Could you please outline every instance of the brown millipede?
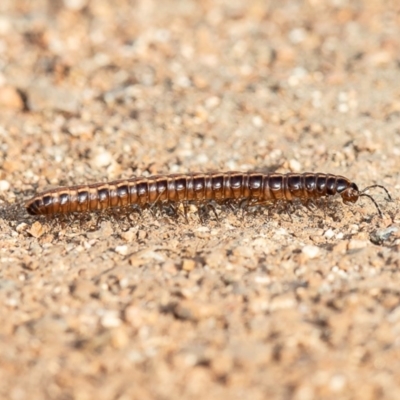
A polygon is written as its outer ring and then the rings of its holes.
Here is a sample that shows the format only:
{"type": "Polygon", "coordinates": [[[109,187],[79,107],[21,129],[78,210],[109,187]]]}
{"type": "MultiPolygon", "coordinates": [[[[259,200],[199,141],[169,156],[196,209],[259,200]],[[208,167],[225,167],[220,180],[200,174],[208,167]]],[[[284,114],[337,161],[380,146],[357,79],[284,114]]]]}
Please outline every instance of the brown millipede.
{"type": "Polygon", "coordinates": [[[274,203],[279,201],[290,202],[298,198],[305,206],[314,200],[339,194],[345,204],[355,203],[360,197],[366,196],[373,202],[382,217],[382,213],[375,199],[365,192],[371,188],[378,187],[383,189],[391,201],[389,191],[382,185],[372,185],[360,191],[356,184],[345,177],[337,175],[320,173],[289,173],[285,174],[273,173],[269,174],[253,172],[217,172],[213,173],[194,173],[161,175],[112,181],[105,183],[99,183],[55,188],[38,194],[24,204],[28,213],[32,215],[50,215],[92,211],[132,205],[144,206],[157,204],[187,202],[193,201],[198,202],[214,200],[218,201],[231,200],[246,201],[252,205],[274,203]]]}

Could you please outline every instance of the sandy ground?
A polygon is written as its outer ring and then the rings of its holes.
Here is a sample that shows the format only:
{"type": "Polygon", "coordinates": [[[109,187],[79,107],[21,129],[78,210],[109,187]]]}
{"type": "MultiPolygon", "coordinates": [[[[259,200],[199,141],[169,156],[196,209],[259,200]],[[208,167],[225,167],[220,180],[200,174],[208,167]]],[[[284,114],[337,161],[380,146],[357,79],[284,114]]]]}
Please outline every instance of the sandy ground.
{"type": "Polygon", "coordinates": [[[400,5],[398,1],[374,0],[242,1],[6,0],[0,1],[0,397],[6,399],[298,399],[400,399],[400,225],[398,200],[400,188],[400,5]],[[353,206],[345,206],[339,198],[312,212],[299,206],[289,215],[281,209],[264,209],[245,215],[221,209],[218,222],[212,215],[202,224],[193,207],[187,219],[144,211],[141,215],[74,218],[62,222],[27,216],[22,202],[45,187],[111,180],[135,175],[220,170],[253,170],[286,172],[317,171],[346,175],[362,187],[379,182],[389,189],[395,201],[389,203],[380,189],[371,192],[385,215],[380,219],[373,203],[364,198],[353,206]]]}

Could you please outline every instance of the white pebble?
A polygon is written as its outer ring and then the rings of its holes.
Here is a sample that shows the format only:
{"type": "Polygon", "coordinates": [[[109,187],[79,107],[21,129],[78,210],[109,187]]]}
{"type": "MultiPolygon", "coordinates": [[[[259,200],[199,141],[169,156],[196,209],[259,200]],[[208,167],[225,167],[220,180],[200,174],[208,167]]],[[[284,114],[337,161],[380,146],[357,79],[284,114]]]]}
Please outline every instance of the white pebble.
{"type": "Polygon", "coordinates": [[[117,327],[121,325],[121,320],[117,311],[106,311],[102,317],[101,320],[101,325],[106,328],[112,328],[117,327]]]}
{"type": "Polygon", "coordinates": [[[324,233],[324,237],[328,239],[330,239],[334,237],[335,235],[334,231],[332,229],[329,229],[324,233]]]}
{"type": "Polygon", "coordinates": [[[26,231],[29,226],[25,223],[24,222],[20,223],[16,228],[16,231],[19,233],[21,233],[25,231],[26,231]]]}
{"type": "Polygon", "coordinates": [[[345,387],[346,383],[346,378],[344,375],[340,374],[335,374],[330,380],[329,384],[330,388],[333,392],[338,392],[342,391],[345,387]]]}
{"type": "Polygon", "coordinates": [[[259,116],[254,116],[252,120],[252,122],[255,127],[260,128],[263,126],[263,119],[259,116]]]}
{"type": "Polygon", "coordinates": [[[271,283],[271,281],[270,277],[266,276],[256,276],[254,279],[255,283],[257,283],[263,285],[267,285],[271,283]]]}
{"type": "Polygon", "coordinates": [[[87,0],[64,0],[64,3],[65,7],[71,10],[78,11],[82,9],[87,4],[87,0]]]}
{"type": "Polygon", "coordinates": [[[209,232],[210,230],[210,228],[206,226],[202,226],[197,228],[194,230],[197,232],[209,232]]]}
{"type": "Polygon", "coordinates": [[[364,248],[368,245],[368,241],[364,240],[361,240],[353,239],[349,241],[348,248],[349,250],[360,249],[364,248]]]}
{"type": "Polygon", "coordinates": [[[113,159],[111,153],[105,150],[104,150],[99,153],[99,155],[98,153],[94,159],[94,163],[96,167],[101,168],[110,165],[113,159]]]}
{"type": "Polygon", "coordinates": [[[8,181],[4,180],[0,180],[0,191],[8,191],[10,188],[10,183],[8,181]]]}
{"type": "Polygon", "coordinates": [[[197,158],[197,162],[200,164],[206,164],[209,160],[208,156],[206,154],[202,153],[201,153],[195,158],[197,158]]]}
{"type": "Polygon", "coordinates": [[[275,231],[275,236],[287,236],[288,234],[287,230],[283,228],[280,228],[275,231]]]}
{"type": "MultiPolygon", "coordinates": [[[[11,18],[7,18],[6,16],[1,16],[0,19],[0,33],[1,35],[5,35],[9,32],[12,30],[11,18]]],[[[0,78],[0,82],[1,84],[1,80],[0,78]]]]}
{"type": "Polygon", "coordinates": [[[289,35],[289,39],[292,43],[296,44],[300,43],[304,41],[307,35],[307,32],[302,28],[295,28],[290,31],[288,37],[289,35]]]}
{"type": "Polygon", "coordinates": [[[301,166],[300,162],[294,159],[291,159],[289,162],[289,167],[292,172],[300,172],[302,170],[302,166],[301,166]]]}
{"type": "Polygon", "coordinates": [[[128,246],[126,245],[120,245],[115,248],[115,252],[121,255],[127,255],[128,251],[128,246]]]}
{"type": "Polygon", "coordinates": [[[209,109],[210,109],[214,108],[220,104],[220,98],[216,96],[212,96],[208,98],[207,98],[205,102],[205,107],[209,109]]]}
{"type": "Polygon", "coordinates": [[[312,245],[307,245],[303,247],[302,252],[307,258],[312,259],[316,258],[320,253],[320,251],[319,247],[312,245]]]}
{"type": "Polygon", "coordinates": [[[359,226],[355,224],[351,224],[353,225],[350,225],[350,231],[353,235],[354,234],[358,232],[359,232],[359,226]]]}

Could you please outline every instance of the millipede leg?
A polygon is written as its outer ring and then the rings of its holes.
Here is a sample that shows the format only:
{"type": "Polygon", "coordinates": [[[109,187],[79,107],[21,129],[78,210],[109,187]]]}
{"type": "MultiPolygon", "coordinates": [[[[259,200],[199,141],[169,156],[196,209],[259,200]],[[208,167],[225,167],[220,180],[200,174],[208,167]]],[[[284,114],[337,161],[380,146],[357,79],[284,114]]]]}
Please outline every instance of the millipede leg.
{"type": "Polygon", "coordinates": [[[113,220],[113,222],[116,222],[120,230],[123,231],[124,229],[124,228],[121,222],[121,218],[117,218],[117,216],[120,217],[121,215],[121,209],[119,208],[115,208],[117,209],[111,209],[109,213],[107,213],[113,220]]]}
{"type": "Polygon", "coordinates": [[[137,204],[135,204],[133,205],[127,209],[128,219],[131,220],[132,211],[133,212],[137,214],[138,214],[138,218],[141,220],[143,217],[143,212],[142,214],[143,208],[143,207],[137,204]]]}
{"type": "Polygon", "coordinates": [[[324,198],[323,202],[324,206],[324,215],[325,219],[327,215],[327,212],[329,208],[330,201],[329,198],[324,198]]]}
{"type": "Polygon", "coordinates": [[[216,208],[214,204],[212,203],[207,203],[203,202],[199,204],[198,205],[198,213],[200,222],[203,224],[205,223],[205,219],[210,216],[209,215],[210,210],[214,215],[217,222],[220,222],[216,208]]]}
{"type": "Polygon", "coordinates": [[[100,229],[101,225],[102,215],[101,213],[98,213],[96,221],[96,229],[100,229]]]}
{"type": "Polygon", "coordinates": [[[156,211],[157,207],[158,209],[160,208],[156,206],[160,204],[160,200],[162,193],[159,193],[156,199],[153,203],[150,204],[149,209],[153,216],[156,217],[156,211]]]}
{"type": "Polygon", "coordinates": [[[67,214],[66,217],[68,227],[71,228],[73,225],[75,219],[73,215],[71,214],[67,214]]]}
{"type": "Polygon", "coordinates": [[[206,205],[207,209],[212,211],[214,215],[217,222],[220,222],[216,209],[215,205],[211,203],[210,203],[206,205]]]}
{"type": "Polygon", "coordinates": [[[254,206],[260,207],[267,208],[268,212],[268,219],[271,215],[270,213],[272,208],[272,207],[269,206],[276,204],[270,200],[252,200],[247,207],[249,210],[249,207],[254,206]]]}
{"type": "Polygon", "coordinates": [[[150,208],[148,208],[152,216],[155,218],[157,217],[157,211],[159,210],[155,203],[153,203],[148,207],[150,208]]]}
{"type": "Polygon", "coordinates": [[[182,203],[183,207],[183,213],[185,220],[187,224],[189,223],[188,216],[188,212],[189,206],[187,202],[184,202],[182,203]]]}
{"type": "Polygon", "coordinates": [[[173,203],[169,202],[166,202],[161,204],[162,211],[167,213],[167,215],[175,218],[176,220],[179,216],[179,214],[176,207],[173,203]]]}
{"type": "Polygon", "coordinates": [[[85,221],[86,223],[86,217],[85,219],[86,215],[84,214],[79,214],[78,218],[79,222],[79,225],[82,230],[84,223],[85,221]]]}
{"type": "Polygon", "coordinates": [[[293,207],[293,203],[292,201],[288,201],[284,203],[284,209],[287,215],[289,216],[290,222],[293,222],[292,213],[293,207]]]}
{"type": "Polygon", "coordinates": [[[158,202],[157,205],[157,210],[159,215],[161,215],[163,213],[164,207],[163,203],[162,202],[158,202]]]}
{"type": "Polygon", "coordinates": [[[225,200],[222,204],[222,205],[227,207],[230,211],[235,212],[237,211],[237,207],[234,206],[235,202],[235,200],[229,199],[225,200]]]}
{"type": "Polygon", "coordinates": [[[315,209],[315,203],[310,199],[301,199],[301,203],[306,209],[312,213],[314,212],[313,208],[311,207],[312,205],[315,209]]]}
{"type": "Polygon", "coordinates": [[[243,199],[242,198],[239,202],[239,208],[242,212],[241,215],[241,219],[243,220],[245,216],[245,213],[248,212],[251,199],[247,198],[243,199]]]}
{"type": "Polygon", "coordinates": [[[205,222],[204,214],[205,216],[204,202],[198,202],[196,205],[197,209],[197,213],[199,218],[200,223],[202,224],[206,223],[205,222]]]}

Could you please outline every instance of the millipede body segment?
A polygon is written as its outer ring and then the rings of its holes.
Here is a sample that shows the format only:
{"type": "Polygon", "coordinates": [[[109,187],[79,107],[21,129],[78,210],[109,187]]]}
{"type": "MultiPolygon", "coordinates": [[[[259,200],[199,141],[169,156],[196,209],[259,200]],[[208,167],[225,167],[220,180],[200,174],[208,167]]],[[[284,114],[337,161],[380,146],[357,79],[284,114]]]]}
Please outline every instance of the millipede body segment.
{"type": "Polygon", "coordinates": [[[137,205],[142,207],[155,204],[188,202],[192,201],[199,202],[208,201],[241,200],[248,201],[252,204],[266,204],[280,201],[289,202],[298,199],[306,204],[310,201],[339,194],[345,204],[354,203],[362,196],[369,197],[374,203],[380,215],[381,212],[375,200],[369,195],[363,192],[373,187],[382,187],[390,198],[388,191],[382,185],[374,185],[360,191],[355,183],[342,176],[322,173],[294,173],[280,174],[276,173],[268,174],[253,172],[228,172],[216,173],[196,173],[161,175],[112,181],[105,183],[99,183],[55,188],[38,194],[26,202],[25,206],[29,215],[50,215],[103,210],[115,207],[126,207],[130,205],[137,205]]]}

